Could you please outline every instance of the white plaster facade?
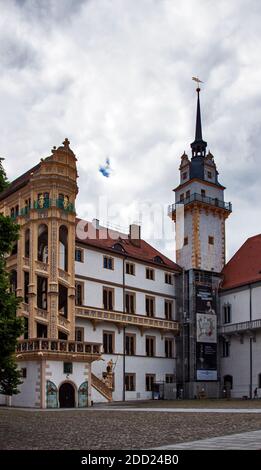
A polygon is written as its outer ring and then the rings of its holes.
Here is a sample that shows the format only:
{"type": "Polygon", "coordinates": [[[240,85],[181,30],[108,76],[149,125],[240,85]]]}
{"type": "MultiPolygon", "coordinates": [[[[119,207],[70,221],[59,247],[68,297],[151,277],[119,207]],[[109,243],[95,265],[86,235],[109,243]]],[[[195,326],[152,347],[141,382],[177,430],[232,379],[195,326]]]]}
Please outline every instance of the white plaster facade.
{"type": "Polygon", "coordinates": [[[221,379],[223,385],[227,376],[232,376],[232,381],[231,396],[237,398],[248,397],[253,396],[254,389],[258,387],[258,395],[261,397],[261,338],[261,283],[256,283],[221,292],[220,299],[220,330],[222,335],[220,343],[221,379]],[[225,323],[224,312],[224,307],[230,305],[231,318],[229,323],[225,323]],[[223,342],[228,342],[227,348],[224,348],[223,342]]]}
{"type": "MultiPolygon", "coordinates": [[[[146,319],[146,296],[154,297],[155,305],[154,318],[165,320],[165,300],[172,303],[172,321],[176,316],[175,277],[173,270],[160,268],[132,259],[125,260],[116,253],[112,255],[114,269],[107,269],[103,267],[103,258],[107,253],[78,245],[84,250],[82,262],[75,262],[75,280],[83,284],[83,293],[82,304],[87,307],[103,309],[103,287],[110,288],[114,290],[114,312],[124,312],[124,292],[135,294],[135,315],[146,319]],[[126,262],[134,263],[135,275],[127,274],[124,268],[126,262]],[[154,270],[154,280],[146,279],[146,271],[148,267],[154,270]],[[171,274],[172,284],[165,283],[165,273],[171,274]]],[[[175,339],[171,332],[163,332],[158,328],[148,328],[142,331],[137,327],[127,324],[125,328],[125,335],[130,334],[135,335],[135,356],[125,355],[125,373],[135,374],[135,391],[125,391],[125,400],[152,399],[152,391],[146,391],[146,374],[154,374],[156,382],[166,382],[166,375],[175,377],[175,339]],[[146,336],[151,336],[155,338],[155,357],[146,356],[146,336]],[[165,354],[165,338],[172,340],[172,358],[167,358],[165,354]]],[[[98,378],[102,380],[108,361],[113,360],[114,383],[113,400],[118,401],[123,399],[123,382],[124,372],[123,368],[124,340],[123,328],[110,321],[100,322],[94,325],[87,319],[78,316],[76,311],[76,327],[84,329],[84,341],[103,343],[103,332],[112,332],[114,339],[114,349],[112,354],[103,354],[103,360],[93,362],[92,371],[98,378]]],[[[105,401],[103,396],[93,388],[92,401],[105,401]]]]}

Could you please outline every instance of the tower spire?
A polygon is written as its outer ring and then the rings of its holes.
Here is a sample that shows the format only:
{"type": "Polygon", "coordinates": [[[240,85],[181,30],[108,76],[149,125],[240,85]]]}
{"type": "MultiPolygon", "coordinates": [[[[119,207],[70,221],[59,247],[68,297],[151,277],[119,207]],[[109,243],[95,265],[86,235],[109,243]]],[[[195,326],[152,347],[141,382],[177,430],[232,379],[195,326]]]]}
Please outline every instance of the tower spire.
{"type": "Polygon", "coordinates": [[[197,78],[195,77],[191,78],[196,81],[198,85],[196,90],[197,94],[197,103],[196,122],[195,135],[195,139],[193,143],[191,143],[192,153],[192,158],[197,157],[205,157],[206,152],[207,142],[204,141],[202,137],[201,113],[200,106],[200,90],[199,83],[203,83],[197,78]]]}

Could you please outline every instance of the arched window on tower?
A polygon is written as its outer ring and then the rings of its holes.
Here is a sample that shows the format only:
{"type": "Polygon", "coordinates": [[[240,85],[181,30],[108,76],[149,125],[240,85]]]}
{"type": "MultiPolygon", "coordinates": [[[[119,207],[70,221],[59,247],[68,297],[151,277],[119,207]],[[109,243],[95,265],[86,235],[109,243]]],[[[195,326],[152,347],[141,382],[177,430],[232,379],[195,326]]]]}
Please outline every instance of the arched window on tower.
{"type": "Polygon", "coordinates": [[[27,258],[31,257],[30,256],[30,229],[28,229],[25,231],[24,248],[24,256],[27,258]]]}
{"type": "Polygon", "coordinates": [[[37,276],[37,307],[44,310],[47,310],[47,278],[41,276],[37,276]]]}
{"type": "Polygon", "coordinates": [[[48,263],[48,228],[46,224],[41,224],[38,228],[38,261],[45,262],[43,263],[48,263]]]}
{"type": "Polygon", "coordinates": [[[65,271],[68,271],[68,230],[66,226],[62,225],[59,229],[59,268],[65,271]]]}

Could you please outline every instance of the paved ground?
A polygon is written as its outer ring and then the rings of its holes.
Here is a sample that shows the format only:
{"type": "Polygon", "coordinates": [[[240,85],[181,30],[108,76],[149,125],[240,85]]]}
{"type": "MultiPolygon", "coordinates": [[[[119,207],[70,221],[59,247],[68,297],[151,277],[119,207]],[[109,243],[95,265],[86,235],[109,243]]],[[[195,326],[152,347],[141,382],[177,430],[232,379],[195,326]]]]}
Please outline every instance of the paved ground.
{"type": "Polygon", "coordinates": [[[195,441],[173,445],[160,447],[159,449],[166,450],[178,449],[191,450],[261,450],[261,431],[254,431],[250,432],[230,435],[231,436],[225,436],[195,441]]]}
{"type": "MultiPolygon", "coordinates": [[[[172,409],[181,408],[189,408],[187,409],[196,408],[212,408],[230,408],[228,409],[237,408],[239,409],[244,408],[261,408],[261,399],[246,400],[238,399],[203,399],[199,400],[198,399],[194,400],[157,400],[135,401],[137,402],[130,401],[124,403],[124,407],[146,408],[153,406],[153,408],[174,408],[172,409]]],[[[106,405],[106,406],[115,407],[122,406],[124,402],[113,402],[106,405]]],[[[96,407],[104,405],[101,404],[99,405],[95,405],[96,407]]]]}
{"type": "Polygon", "coordinates": [[[132,409],[124,410],[108,407],[108,409],[67,410],[45,411],[29,411],[14,409],[0,409],[0,449],[137,449],[151,449],[201,439],[261,429],[261,414],[253,412],[249,413],[241,412],[234,413],[224,412],[220,413],[216,412],[206,413],[179,410],[176,414],[173,410],[163,411],[159,409],[145,410],[140,409],[136,411],[132,409]]]}

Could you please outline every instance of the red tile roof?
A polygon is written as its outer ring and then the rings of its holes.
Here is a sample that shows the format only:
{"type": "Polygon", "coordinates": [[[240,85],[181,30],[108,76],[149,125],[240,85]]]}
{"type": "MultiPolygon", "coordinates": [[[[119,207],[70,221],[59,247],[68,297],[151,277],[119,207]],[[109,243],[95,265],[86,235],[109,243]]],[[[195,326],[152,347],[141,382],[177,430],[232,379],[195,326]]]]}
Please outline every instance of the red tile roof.
{"type": "Polygon", "coordinates": [[[247,239],[245,243],[241,247],[224,267],[222,273],[224,277],[221,285],[221,289],[230,289],[254,282],[261,281],[261,234],[260,234],[247,239]]]}
{"type": "Polygon", "coordinates": [[[19,189],[25,186],[29,181],[32,173],[36,172],[40,167],[41,163],[38,163],[38,164],[11,182],[7,189],[0,193],[0,200],[4,199],[8,196],[15,192],[19,189]]]}
{"type": "MultiPolygon", "coordinates": [[[[76,227],[76,242],[88,246],[111,252],[112,254],[125,255],[129,258],[131,258],[142,261],[149,264],[152,264],[158,267],[167,268],[178,272],[182,270],[177,264],[165,256],[153,247],[143,240],[131,240],[128,235],[103,227],[96,230],[91,222],[81,221],[86,224],[84,228],[84,232],[88,232],[84,238],[78,231],[76,227]],[[122,251],[117,250],[117,246],[114,249],[113,246],[120,244],[122,251]],[[160,258],[162,262],[155,261],[156,256],[160,258]],[[137,244],[138,241],[139,247],[137,244]]],[[[76,225],[80,220],[81,219],[76,219],[76,225]]]]}

